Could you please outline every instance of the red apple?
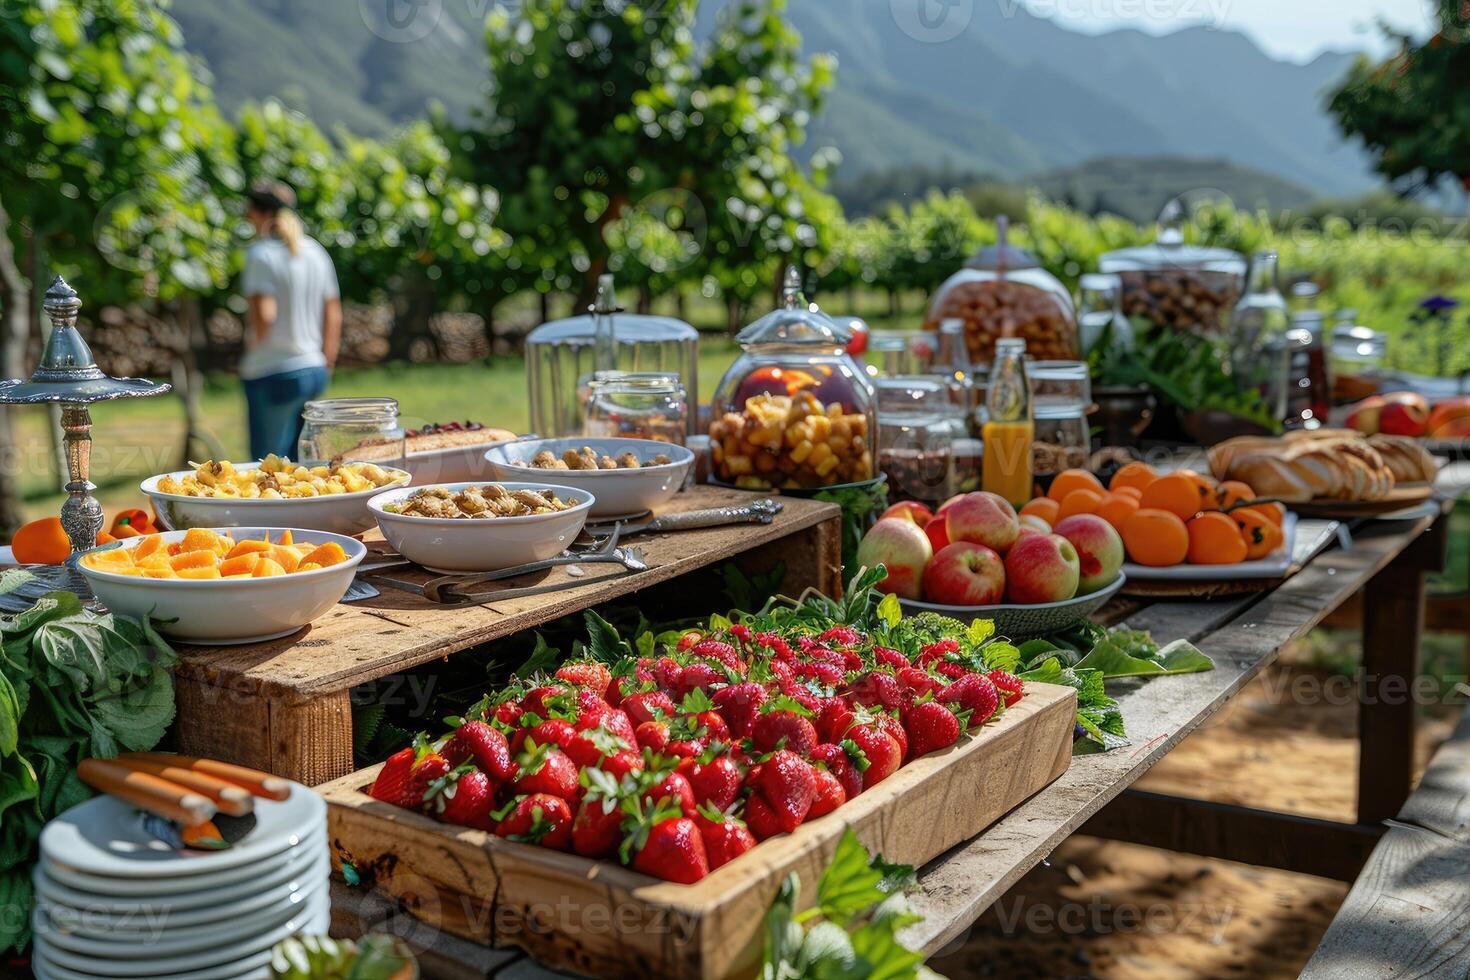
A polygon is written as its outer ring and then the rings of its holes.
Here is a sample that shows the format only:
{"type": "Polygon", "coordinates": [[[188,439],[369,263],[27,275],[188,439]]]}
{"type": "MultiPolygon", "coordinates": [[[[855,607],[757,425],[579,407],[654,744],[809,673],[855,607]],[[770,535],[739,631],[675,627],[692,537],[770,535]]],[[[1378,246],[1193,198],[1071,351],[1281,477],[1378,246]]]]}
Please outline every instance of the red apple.
{"type": "Polygon", "coordinates": [[[1391,435],[1412,436],[1423,436],[1428,432],[1429,410],[1421,398],[1416,401],[1408,400],[1390,402],[1382,408],[1379,418],[1379,432],[1391,435]]]}
{"type": "Polygon", "coordinates": [[[1352,407],[1346,419],[1346,426],[1366,435],[1371,435],[1379,433],[1380,415],[1386,402],[1381,396],[1372,396],[1363,400],[1352,407]]]}
{"type": "Polygon", "coordinates": [[[936,515],[944,513],[955,504],[964,499],[968,494],[962,493],[951,497],[946,500],[936,510],[936,515]]]}
{"type": "Polygon", "coordinates": [[[881,563],[887,568],[887,578],[877,586],[879,591],[895,593],[906,598],[917,599],[921,597],[921,585],[925,566],[933,556],[933,549],[924,531],[909,518],[886,518],[880,520],[869,530],[860,543],[856,557],[859,565],[871,568],[881,563]]]}
{"type": "Polygon", "coordinates": [[[1428,426],[1428,432],[1432,437],[1449,439],[1470,437],[1470,398],[1461,397],[1440,402],[1435,405],[1430,415],[1428,426]]]}
{"type": "Polygon", "coordinates": [[[1079,563],[1078,596],[1095,592],[1111,584],[1116,578],[1125,560],[1124,544],[1117,530],[1105,520],[1094,515],[1080,514],[1066,518],[1057,524],[1055,533],[1067,539],[1077,552],[1079,563]]]}
{"type": "Polygon", "coordinates": [[[893,505],[883,512],[879,519],[895,517],[911,520],[921,528],[927,527],[934,517],[933,512],[924,504],[913,501],[903,501],[893,505]]]}
{"type": "Polygon", "coordinates": [[[959,541],[949,545],[935,555],[924,571],[923,580],[924,597],[930,602],[956,606],[980,606],[1001,603],[1005,592],[1006,576],[1003,562],[998,554],[985,546],[959,541]]]}
{"type": "Polygon", "coordinates": [[[1043,533],[1052,533],[1053,529],[1052,525],[1036,514],[1023,514],[1018,517],[1022,532],[1028,527],[1043,533]]]}
{"type": "Polygon", "coordinates": [[[1003,555],[1015,543],[1020,531],[1020,525],[1016,512],[1010,503],[996,494],[982,491],[967,494],[945,510],[949,537],[952,542],[964,541],[985,546],[1003,555]]]}
{"type": "Polygon", "coordinates": [[[1079,581],[1080,565],[1077,551],[1067,539],[1056,534],[1046,535],[1027,535],[1015,544],[1005,558],[1007,594],[1011,602],[1022,604],[1037,604],[1063,601],[1076,596],[1079,581]]]}
{"type": "Polygon", "coordinates": [[[935,554],[950,543],[948,532],[948,520],[947,515],[941,513],[936,515],[924,528],[935,554]]]}

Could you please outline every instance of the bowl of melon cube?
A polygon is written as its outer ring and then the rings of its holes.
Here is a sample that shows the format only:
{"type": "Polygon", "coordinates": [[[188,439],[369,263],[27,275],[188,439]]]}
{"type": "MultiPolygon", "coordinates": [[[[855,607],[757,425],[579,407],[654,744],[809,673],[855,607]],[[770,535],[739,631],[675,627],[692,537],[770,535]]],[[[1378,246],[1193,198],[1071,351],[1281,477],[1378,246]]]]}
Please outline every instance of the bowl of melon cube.
{"type": "Polygon", "coordinates": [[[135,617],[152,616],[165,636],[182,642],[205,645],[228,645],[261,642],[293,634],[329,611],[345,595],[366,552],[365,545],[351,537],[314,530],[242,527],[221,531],[199,528],[146,535],[83,553],[76,564],[99,600],[111,611],[135,617]]]}

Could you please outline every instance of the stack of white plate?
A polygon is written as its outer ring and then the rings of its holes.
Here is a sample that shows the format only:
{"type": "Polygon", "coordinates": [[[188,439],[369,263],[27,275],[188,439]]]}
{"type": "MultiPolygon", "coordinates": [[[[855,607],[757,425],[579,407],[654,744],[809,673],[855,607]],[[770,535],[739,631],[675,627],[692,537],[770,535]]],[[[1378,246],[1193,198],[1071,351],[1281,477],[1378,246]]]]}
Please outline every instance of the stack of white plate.
{"type": "Polygon", "coordinates": [[[35,891],[33,969],[39,980],[95,980],[99,978],[164,978],[198,980],[268,976],[269,952],[278,941],[296,934],[326,934],[329,925],[328,862],[324,800],[308,789],[293,783],[291,795],[284,803],[256,799],[256,825],[229,849],[215,852],[179,851],[164,844],[145,828],[143,814],[110,796],[99,796],[66,812],[45,826],[40,839],[41,857],[34,875],[35,891]]]}

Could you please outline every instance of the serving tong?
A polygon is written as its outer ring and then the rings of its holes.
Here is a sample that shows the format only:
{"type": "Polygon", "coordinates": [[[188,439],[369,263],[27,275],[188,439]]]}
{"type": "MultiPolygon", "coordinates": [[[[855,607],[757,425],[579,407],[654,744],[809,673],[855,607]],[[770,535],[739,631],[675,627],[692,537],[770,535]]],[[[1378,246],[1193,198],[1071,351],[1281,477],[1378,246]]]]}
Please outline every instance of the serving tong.
{"type": "Polygon", "coordinates": [[[554,593],[584,584],[577,575],[562,581],[510,589],[464,593],[461,588],[530,575],[561,566],[578,566],[588,564],[621,564],[625,575],[649,569],[642,549],[620,545],[621,539],[647,533],[666,533],[740,524],[770,524],[784,506],[772,498],[761,498],[739,506],[714,508],[670,514],[636,525],[620,521],[587,526],[574,544],[556,557],[486,573],[440,575],[422,583],[380,575],[386,570],[416,566],[402,557],[385,556],[385,560],[359,566],[359,577],[373,577],[374,581],[443,605],[477,605],[554,593]]]}

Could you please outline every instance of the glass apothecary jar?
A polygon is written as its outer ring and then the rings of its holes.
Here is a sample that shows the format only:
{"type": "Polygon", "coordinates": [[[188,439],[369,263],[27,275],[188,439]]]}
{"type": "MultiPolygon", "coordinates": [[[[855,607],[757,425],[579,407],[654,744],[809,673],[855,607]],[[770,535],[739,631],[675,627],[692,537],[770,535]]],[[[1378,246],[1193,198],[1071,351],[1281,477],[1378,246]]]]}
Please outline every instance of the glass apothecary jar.
{"type": "Polygon", "coordinates": [[[931,300],[925,322],[925,330],[937,331],[944,320],[957,319],[964,323],[965,340],[971,362],[988,365],[993,359],[996,341],[1002,337],[1025,338],[1028,350],[1034,357],[1052,359],[1074,359],[1081,356],[1076,316],[1072,298],[1065,286],[1042,267],[1038,258],[1029,252],[1007,242],[1007,224],[1002,217],[998,244],[980,250],[966,262],[965,267],[944,282],[931,300]]]}
{"type": "Polygon", "coordinates": [[[635,438],[684,445],[688,434],[690,407],[688,395],[678,375],[653,372],[606,372],[589,381],[590,393],[586,409],[583,434],[592,437],[612,437],[635,438]]]}
{"type": "Polygon", "coordinates": [[[787,270],[781,306],[744,329],[736,338],[743,351],[722,379],[714,395],[710,430],[712,473],[721,482],[749,489],[814,488],[867,481],[876,477],[876,416],[874,391],[865,372],[846,351],[851,334],[807,302],[802,295],[800,273],[794,267],[787,270]]]}
{"type": "Polygon", "coordinates": [[[878,450],[879,467],[887,477],[890,496],[896,499],[908,499],[937,504],[962,491],[967,478],[973,483],[978,474],[978,460],[970,441],[966,412],[954,403],[942,379],[925,376],[898,376],[876,381],[879,425],[878,450]]]}
{"type": "Polygon", "coordinates": [[[1090,372],[1087,363],[1080,361],[1038,361],[1027,364],[1027,371],[1032,387],[1033,406],[1038,411],[1045,409],[1063,409],[1086,412],[1092,403],[1090,372]]]}
{"type": "Polygon", "coordinates": [[[307,402],[302,411],[303,425],[297,448],[297,461],[307,465],[318,465],[342,462],[366,461],[402,468],[405,458],[405,433],[399,421],[399,406],[395,399],[383,397],[365,397],[315,400],[307,402]]]}
{"type": "Polygon", "coordinates": [[[1091,444],[1089,424],[1085,408],[1053,405],[1045,406],[1039,405],[1034,408],[1034,432],[1032,452],[1032,468],[1034,476],[1038,478],[1053,476],[1067,469],[1087,468],[1091,444]]]}
{"type": "Polygon", "coordinates": [[[589,392],[588,383],[598,371],[649,372],[678,375],[688,393],[690,405],[698,405],[698,332],[686,322],[668,317],[624,313],[617,305],[611,276],[604,276],[599,285],[598,300],[586,315],[545,323],[531,331],[525,342],[531,431],[548,438],[581,435],[589,392]]]}
{"type": "Polygon", "coordinates": [[[1158,327],[1195,332],[1216,339],[1223,339],[1229,314],[1242,294],[1247,268],[1245,257],[1229,249],[1186,244],[1183,235],[1184,210],[1177,202],[1171,202],[1160,219],[1155,243],[1107,252],[1099,258],[1100,273],[1117,275],[1121,282],[1121,309],[1126,317],[1142,319],[1158,327]]]}

